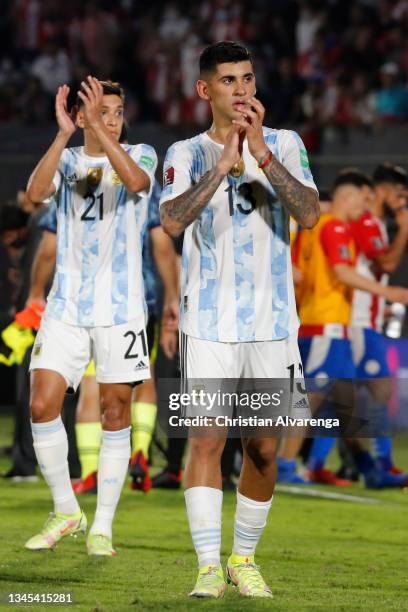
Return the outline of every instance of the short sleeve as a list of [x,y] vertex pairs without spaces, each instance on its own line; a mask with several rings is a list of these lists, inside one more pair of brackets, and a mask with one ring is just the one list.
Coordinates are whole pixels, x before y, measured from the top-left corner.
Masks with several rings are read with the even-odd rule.
[[193,184],[190,171],[192,158],[190,150],[181,141],[171,146],[167,152],[164,163],[163,170],[163,188],[160,203],[161,204],[180,195],[189,189]]
[[347,226],[340,221],[333,219],[324,224],[320,234],[320,240],[324,251],[331,265],[341,264],[352,265],[353,263],[353,255],[350,248],[351,238],[350,232]]
[[70,155],[69,149],[64,149],[60,158],[57,169],[52,181],[55,188],[55,193],[58,192],[61,186],[63,179],[66,174],[66,169]]
[[381,229],[377,220],[371,216],[364,216],[352,224],[352,232],[357,248],[358,252],[362,252],[368,259],[372,260],[381,255],[385,254],[388,250],[389,247],[384,239]]
[[140,144],[136,145],[133,145],[125,149],[136,164],[149,176],[150,182],[150,188],[148,192],[140,192],[145,195],[150,196],[153,191],[153,189],[155,178],[155,174],[157,167],[157,155],[154,149],[150,145],[144,144]]
[[312,188],[317,191],[310,168],[306,149],[302,140],[296,132],[288,130],[279,130],[279,147],[281,162],[290,173],[293,176],[306,186]]

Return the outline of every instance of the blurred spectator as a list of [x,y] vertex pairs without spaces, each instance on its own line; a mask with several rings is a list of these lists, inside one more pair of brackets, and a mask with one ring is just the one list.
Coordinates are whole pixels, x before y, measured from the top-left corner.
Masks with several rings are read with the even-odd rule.
[[380,121],[402,121],[408,117],[408,91],[405,85],[399,79],[399,71],[398,66],[394,63],[390,62],[383,65],[380,70],[380,89],[376,92],[375,103],[375,109]]
[[7,204],[0,207],[0,329],[4,329],[11,321],[14,317],[16,301],[21,280],[17,271],[22,250],[22,248],[25,244],[27,235],[27,223],[28,215],[15,205],[11,204]]
[[33,63],[31,67],[31,74],[38,79],[45,92],[54,98],[57,90],[60,85],[70,83],[72,75],[70,61],[65,50],[59,47],[55,40],[50,39],[45,42],[41,53]]
[[[72,98],[84,77],[91,72],[100,78],[113,78],[122,82],[131,103],[128,121],[162,121],[171,126],[206,125],[207,112],[196,96],[197,58],[202,48],[215,40],[236,39],[247,45],[253,54],[257,75],[258,94],[267,108],[267,120],[277,126],[290,125],[308,133],[315,148],[323,131],[336,129],[345,134],[349,127],[368,129],[379,121],[407,121],[405,90],[408,80],[408,0],[273,0],[200,0],[193,4],[180,0],[159,0],[146,5],[129,0],[93,0],[65,2],[61,0],[4,0],[5,7],[0,17],[1,48],[0,73],[0,120],[39,124],[53,120],[52,99],[59,83],[72,83]],[[44,96],[48,96],[49,105],[44,103]]]

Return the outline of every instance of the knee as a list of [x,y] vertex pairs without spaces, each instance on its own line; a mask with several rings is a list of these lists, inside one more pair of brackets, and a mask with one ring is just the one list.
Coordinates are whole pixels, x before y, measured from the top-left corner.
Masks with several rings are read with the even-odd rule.
[[101,396],[101,408],[102,416],[101,420],[103,429],[115,431],[122,429],[129,426],[129,402],[123,398],[113,393],[108,392]]
[[267,441],[263,440],[251,439],[244,444],[244,451],[259,472],[264,475],[275,469],[276,464],[277,448],[276,441],[272,439]]
[[220,461],[225,444],[225,440],[221,439],[206,437],[199,437],[195,438],[190,438],[189,442],[190,448],[190,453],[195,459],[206,461],[210,460],[215,461]]
[[31,398],[30,402],[30,406],[32,421],[38,423],[46,422],[53,419],[55,416],[50,408],[49,404],[43,396],[37,394]]

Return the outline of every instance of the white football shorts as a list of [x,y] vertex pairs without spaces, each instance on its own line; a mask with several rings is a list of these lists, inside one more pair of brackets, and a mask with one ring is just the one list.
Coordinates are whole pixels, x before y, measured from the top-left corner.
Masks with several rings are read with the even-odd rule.
[[[202,389],[213,394],[219,391],[228,393],[237,390],[244,391],[249,388],[252,394],[259,393],[281,394],[282,400],[275,413],[280,414],[298,416],[304,418],[311,415],[307,395],[304,386],[303,369],[297,339],[297,332],[281,340],[233,343],[216,342],[197,338],[180,333],[180,361],[182,380],[181,392],[189,394],[193,391]],[[184,412],[190,416],[196,414],[214,415],[214,410],[210,413],[207,408],[197,410],[191,407]],[[231,412],[224,406],[225,413]]]
[[50,317],[44,316],[32,350],[30,366],[30,371],[38,369],[47,369],[55,371],[62,375],[67,383],[68,390],[76,390],[91,359],[94,358],[96,369],[96,382],[101,383],[136,383],[151,378],[148,349],[144,317],[123,324],[103,327],[82,327],[70,325]]

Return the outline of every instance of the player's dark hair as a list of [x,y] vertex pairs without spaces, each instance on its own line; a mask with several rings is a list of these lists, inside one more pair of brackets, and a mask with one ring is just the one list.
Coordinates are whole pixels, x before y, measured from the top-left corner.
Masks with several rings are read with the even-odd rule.
[[222,41],[206,47],[200,56],[199,63],[200,75],[207,74],[215,71],[218,64],[227,63],[235,63],[243,61],[250,61],[252,64],[252,58],[250,52],[243,46],[238,43],[231,41]]
[[351,185],[360,188],[367,186],[372,187],[373,183],[372,179],[366,174],[356,168],[346,168],[339,173],[336,178],[334,184],[334,190],[341,186],[347,185]]
[[320,189],[319,187],[319,201],[330,201],[332,196],[330,190],[326,189]]
[[[100,81],[103,88],[103,95],[116,95],[120,97],[124,104],[125,96],[124,91],[120,84],[120,83],[108,80],[106,81]],[[83,102],[78,95],[76,102],[78,109],[83,105]]]
[[383,183],[397,184],[408,185],[408,175],[406,171],[400,166],[396,166],[386,162],[386,163],[379,165],[375,170],[373,174],[373,181],[375,185]]

